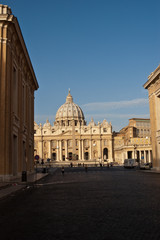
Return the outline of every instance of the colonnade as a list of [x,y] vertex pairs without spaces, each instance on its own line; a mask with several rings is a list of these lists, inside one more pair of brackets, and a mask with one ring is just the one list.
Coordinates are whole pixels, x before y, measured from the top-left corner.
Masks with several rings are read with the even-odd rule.
[[147,163],[152,162],[152,150],[148,149],[144,149],[146,150],[138,150],[126,151],[124,154],[124,159],[132,158],[133,159],[138,159],[141,161],[139,162]]

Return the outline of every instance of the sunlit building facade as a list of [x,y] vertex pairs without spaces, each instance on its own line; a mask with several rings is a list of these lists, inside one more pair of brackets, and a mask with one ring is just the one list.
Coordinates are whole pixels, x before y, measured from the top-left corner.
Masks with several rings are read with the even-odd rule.
[[47,119],[46,123],[42,126],[35,123],[34,127],[35,135],[35,145],[34,147],[35,151],[35,155],[38,155],[45,160],[48,158],[54,160],[59,161],[80,160],[108,160],[113,161],[113,148],[112,129],[112,125],[105,120],[101,123],[96,124],[92,118],[90,122],[87,126],[85,119],[82,109],[78,105],[73,102],[73,98],[69,92],[65,102],[58,110],[56,114],[55,121],[53,127]]
[[152,161],[152,147],[151,142],[150,123],[150,119],[136,118],[131,118],[133,119],[129,119],[129,124],[118,132],[119,133],[114,133],[114,160],[118,162],[122,160],[122,162],[126,159],[130,158],[135,159],[136,159],[141,163],[151,163]]
[[71,160],[84,161],[92,161],[98,163],[117,162],[123,165],[124,159],[131,158],[140,159],[143,163],[151,162],[152,157],[150,131],[150,119],[130,119],[128,127],[123,128],[119,133],[112,132],[112,125],[105,120],[101,123],[96,124],[92,118],[87,126],[82,109],[77,105],[73,101],[70,91],[65,102],[58,110],[56,114],[54,125],[51,125],[48,119],[44,125],[35,123],[34,128],[35,143],[34,148],[35,154],[45,161],[48,159],[59,162],[67,162]]
[[23,171],[30,173],[33,171],[34,143],[34,91],[38,89],[38,84],[34,72],[26,47],[17,19],[12,13],[10,8],[6,5],[0,4],[0,127],[0,181],[6,181],[20,177]]
[[148,80],[144,85],[144,88],[148,90],[149,98],[150,115],[151,123],[151,135],[152,141],[153,159],[153,168],[156,170],[160,170],[160,65],[159,65],[156,70],[149,75]]

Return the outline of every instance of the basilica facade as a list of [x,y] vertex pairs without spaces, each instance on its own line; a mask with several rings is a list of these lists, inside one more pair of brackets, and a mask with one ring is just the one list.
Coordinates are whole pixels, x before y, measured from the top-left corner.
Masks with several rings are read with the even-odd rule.
[[58,161],[81,160],[94,160],[99,159],[99,161],[106,161],[109,159],[111,162],[113,159],[113,142],[112,125],[105,120],[101,123],[96,124],[92,118],[87,126],[85,119],[82,109],[78,105],[73,102],[73,99],[69,91],[66,101],[58,110],[56,114],[54,125],[52,126],[48,120],[46,122],[43,126],[35,123],[34,126],[35,146],[34,147],[35,155],[38,155],[43,160],[50,159]]
[[45,125],[34,123],[34,155],[45,161],[49,159],[55,162],[69,162],[70,160],[85,161],[91,161],[95,163],[99,163],[116,162],[122,165],[125,158],[135,158],[144,163],[152,161],[152,152],[150,130],[150,119],[143,119],[135,118],[129,120],[129,125],[125,127],[119,132],[113,132],[111,123],[109,123],[105,120],[101,123],[96,124],[93,119],[87,124],[82,110],[78,105],[74,103],[73,99],[69,90],[69,92],[66,101],[58,110],[56,114],[55,121],[52,126],[47,119]]

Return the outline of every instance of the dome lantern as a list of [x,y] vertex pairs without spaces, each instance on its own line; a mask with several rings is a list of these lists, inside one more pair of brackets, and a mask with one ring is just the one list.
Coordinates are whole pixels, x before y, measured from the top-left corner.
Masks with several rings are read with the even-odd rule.
[[70,93],[70,88],[69,91],[68,95],[66,99],[66,103],[73,103],[73,98]]

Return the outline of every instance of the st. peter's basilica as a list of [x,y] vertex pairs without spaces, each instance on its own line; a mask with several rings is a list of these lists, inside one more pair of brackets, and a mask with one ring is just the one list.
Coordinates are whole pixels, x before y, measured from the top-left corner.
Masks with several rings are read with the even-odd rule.
[[88,125],[87,124],[82,109],[78,105],[74,103],[73,98],[69,90],[69,92],[66,101],[57,111],[53,127],[47,119],[45,125],[34,123],[34,155],[37,155],[45,161],[49,159],[56,162],[67,162],[71,160],[88,161],[95,161],[104,163],[107,162],[117,162],[121,165],[123,163],[125,158],[138,158],[142,161],[147,162],[151,162],[151,155],[150,132],[150,123],[149,119],[130,119],[130,124],[118,133],[112,132],[112,125],[105,120],[101,123],[99,122],[96,124],[92,118]]

